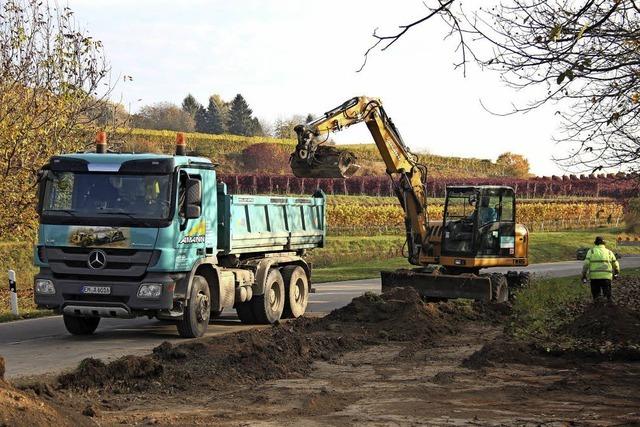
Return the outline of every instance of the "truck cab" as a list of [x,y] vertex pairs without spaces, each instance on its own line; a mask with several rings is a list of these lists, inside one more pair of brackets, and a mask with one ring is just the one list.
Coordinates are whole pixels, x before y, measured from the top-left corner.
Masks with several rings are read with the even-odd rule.
[[220,314],[223,309],[234,307],[242,321],[248,323],[272,323],[283,317],[297,317],[305,312],[311,285],[311,268],[304,258],[305,251],[323,245],[325,236],[324,196],[321,192],[312,197],[281,197],[229,195],[224,184],[217,182],[215,167],[207,158],[179,155],[100,153],[78,153],[56,156],[40,171],[39,208],[40,222],[34,260],[40,270],[35,278],[34,295],[36,305],[62,313],[67,328],[71,334],[93,334],[102,317],[130,318],[144,316],[175,321],[181,337],[195,337],[204,334],[210,318]]

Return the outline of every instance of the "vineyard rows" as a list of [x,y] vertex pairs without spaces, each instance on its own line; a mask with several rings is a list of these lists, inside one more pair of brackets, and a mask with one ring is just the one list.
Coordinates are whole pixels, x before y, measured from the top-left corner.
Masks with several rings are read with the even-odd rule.
[[[537,231],[547,223],[547,229],[561,229],[574,228],[578,226],[618,225],[623,215],[623,208],[620,203],[610,202],[586,203],[575,202],[565,203],[519,203],[516,212],[516,220]],[[333,232],[342,230],[347,231],[357,231],[374,230],[380,232],[401,230],[404,223],[403,211],[399,205],[373,205],[365,206],[357,204],[342,203],[327,205],[327,218],[329,229]],[[442,220],[443,210],[443,204],[431,204],[428,208],[429,220]]]
[[[519,198],[574,197],[594,197],[625,198],[637,197],[640,187],[638,179],[630,175],[626,176],[609,175],[605,176],[572,177],[548,177],[524,179],[503,177],[495,178],[448,178],[430,179],[427,184],[428,197],[443,198],[446,185],[505,185],[513,187]],[[291,176],[277,175],[221,174],[220,178],[228,185],[230,192],[256,194],[305,194],[312,193],[319,188],[329,195],[363,195],[383,197],[394,195],[390,179],[385,176],[357,176],[347,179],[330,179],[298,178]]]

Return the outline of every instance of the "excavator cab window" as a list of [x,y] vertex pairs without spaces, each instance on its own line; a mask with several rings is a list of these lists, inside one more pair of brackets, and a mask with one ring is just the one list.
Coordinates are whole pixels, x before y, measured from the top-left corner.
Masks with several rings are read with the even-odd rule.
[[515,231],[515,215],[514,204],[515,196],[513,190],[507,187],[498,187],[494,188],[486,188],[481,190],[481,201],[478,209],[477,256],[494,257],[508,257],[514,255]]
[[515,237],[515,196],[513,190],[508,187],[460,187],[448,189],[445,205],[443,254],[454,256],[506,257],[513,256]]
[[448,190],[445,205],[444,230],[443,254],[447,254],[465,256],[471,255],[474,251],[475,243],[475,233],[477,218],[478,193],[473,188],[463,189]]

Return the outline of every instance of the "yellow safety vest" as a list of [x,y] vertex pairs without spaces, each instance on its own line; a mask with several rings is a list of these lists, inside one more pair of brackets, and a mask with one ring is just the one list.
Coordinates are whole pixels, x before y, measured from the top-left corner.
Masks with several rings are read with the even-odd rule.
[[615,254],[603,245],[598,245],[588,251],[586,255],[583,268],[583,272],[586,276],[587,272],[590,279],[606,279],[611,280],[614,273],[618,273],[620,269],[618,261],[616,259]]

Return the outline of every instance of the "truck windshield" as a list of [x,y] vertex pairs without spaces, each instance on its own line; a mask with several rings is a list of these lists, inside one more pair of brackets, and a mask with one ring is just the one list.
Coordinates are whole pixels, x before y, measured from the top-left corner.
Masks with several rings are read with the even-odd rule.
[[171,182],[170,175],[137,175],[94,173],[52,172],[47,176],[42,210],[45,215],[64,215],[88,217],[95,217],[111,215],[121,215],[134,218],[165,219],[169,217],[170,209],[170,193]]

